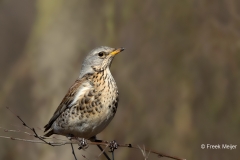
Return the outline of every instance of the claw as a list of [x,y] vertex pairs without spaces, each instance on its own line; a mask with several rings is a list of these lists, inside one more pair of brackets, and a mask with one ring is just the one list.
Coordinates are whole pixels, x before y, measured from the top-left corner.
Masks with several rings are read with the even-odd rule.
[[112,141],[110,141],[109,144],[110,152],[112,152],[119,147],[118,146],[118,145],[116,141],[114,140]]
[[83,149],[83,150],[87,149],[89,145],[88,144],[86,139],[84,138],[79,138],[78,141],[79,139],[79,144],[78,142],[79,148],[78,147],[79,150]]

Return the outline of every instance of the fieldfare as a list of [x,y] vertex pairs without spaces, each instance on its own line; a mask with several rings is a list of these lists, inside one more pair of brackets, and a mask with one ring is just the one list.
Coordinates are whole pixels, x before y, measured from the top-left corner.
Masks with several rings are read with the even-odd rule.
[[117,95],[119,95],[116,83],[109,69],[112,61],[116,54],[124,50],[124,48],[118,48],[118,49],[102,46],[91,51],[87,56],[83,62],[79,77],[75,82],[70,88],[48,123],[45,127],[45,132],[48,131],[45,135],[47,138],[53,134],[63,135],[68,136],[89,139],[96,136],[99,133],[108,125],[113,118],[116,112],[119,100]]

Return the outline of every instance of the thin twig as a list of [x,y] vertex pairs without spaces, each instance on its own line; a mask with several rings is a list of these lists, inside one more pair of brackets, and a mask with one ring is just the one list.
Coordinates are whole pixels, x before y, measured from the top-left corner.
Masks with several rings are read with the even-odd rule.
[[143,144],[143,150],[139,145],[138,147],[142,153],[145,159],[146,160],[148,159],[150,152],[150,150],[147,155],[146,153],[145,146]]
[[[40,141],[24,139],[11,137],[4,136],[0,136],[0,138],[15,140],[26,142],[35,143],[47,144],[51,146],[60,146],[68,144],[76,144],[80,143],[76,140],[71,140],[63,142],[49,142],[45,140],[46,138],[47,137],[39,136],[37,133],[34,128],[29,127],[20,117],[7,107],[6,108],[13,114],[22,122],[23,126],[24,126],[29,129],[34,133],[29,135],[33,136],[38,139],[40,140]],[[149,153],[155,154],[159,156],[160,157],[164,157],[173,159],[178,160],[186,160],[173,156],[172,156],[165,154],[152,150],[148,149],[144,147],[144,150],[143,150],[138,146],[137,146],[130,144],[117,144],[118,147],[124,147],[129,148],[140,149],[145,157],[146,158],[148,157]],[[108,145],[111,143],[104,141],[89,141],[88,144],[92,145],[96,145],[100,148],[101,148],[102,153],[100,154],[104,154],[107,158],[108,157],[108,160],[111,160],[105,152],[105,149],[110,146]],[[101,146],[105,146],[107,147],[103,150]],[[16,132],[13,130],[9,130],[7,131]],[[28,134],[28,133],[29,132],[24,132],[22,133]],[[112,154],[114,160],[114,155],[112,152]],[[21,132],[20,129],[19,131],[15,131],[17,132]],[[146,153],[146,152],[149,152],[147,156]],[[82,156],[86,158],[83,154]],[[63,139],[62,141],[64,141]],[[74,159],[76,160],[76,158]]]
[[[35,143],[48,144],[42,141],[30,140],[18,138],[9,137],[5,136],[0,136],[0,138],[3,138],[8,139],[21,141],[26,142]],[[146,149],[144,150],[153,154],[155,154],[161,157],[172,158],[170,159],[180,160],[184,160],[186,159],[182,159],[177,157],[171,156],[161,153],[157,152],[153,150]],[[60,146],[68,144],[78,144],[78,142],[74,140],[73,140],[71,141],[70,141],[62,143],[58,142],[59,143],[52,142],[48,142],[52,144],[52,146]],[[131,144],[118,144],[119,148],[120,147],[128,148],[139,149],[138,147]],[[107,146],[109,145],[108,142],[93,142],[89,141],[88,144],[91,145],[98,145]]]
[[29,129],[34,133],[34,137],[37,138],[42,141],[49,145],[53,146],[55,146],[51,144],[53,143],[47,142],[46,139],[45,141],[43,137],[38,135],[34,128],[29,127],[21,118],[19,118],[21,117],[16,114],[11,110],[10,109],[9,107],[5,107],[13,114],[22,122],[23,126],[27,127]]
[[[105,151],[108,147],[108,144],[103,150],[102,147],[99,145],[96,146],[101,147],[101,149],[99,148],[101,150],[102,149],[101,153],[96,157],[98,158],[103,154],[105,153],[106,155]],[[108,156],[108,158],[109,158],[109,157]]]
[[22,133],[26,134],[30,136],[35,136],[33,134],[19,130],[5,129],[7,128],[0,127],[0,129],[3,129],[5,133],[6,132],[11,132]]
[[106,160],[111,160],[104,150],[102,149],[101,145],[96,144],[98,145],[97,146],[102,152],[100,153],[103,153],[106,158],[108,159]]
[[72,153],[74,156],[75,160],[77,160],[77,158],[75,154],[74,147],[73,149],[73,144],[71,142],[70,146],[71,144]]
[[[3,129],[5,133],[6,132],[21,133],[31,136],[35,137],[35,135],[28,132],[23,131],[19,130],[8,129],[3,127],[0,127],[0,129]],[[61,141],[64,142],[69,142],[69,140],[66,140],[58,138],[54,136],[50,137],[44,137],[44,139],[55,140]]]
[[[102,154],[102,151],[107,160],[111,160],[105,151],[105,149],[110,145],[108,144],[104,150],[102,149],[101,145],[96,144],[98,145],[97,146],[101,151]],[[91,142],[104,142],[101,140],[96,139],[96,137],[95,135],[94,141]]]

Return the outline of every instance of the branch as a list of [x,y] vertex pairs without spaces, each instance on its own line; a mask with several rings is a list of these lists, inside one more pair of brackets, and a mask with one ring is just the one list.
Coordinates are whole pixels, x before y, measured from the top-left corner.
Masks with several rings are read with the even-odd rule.
[[[41,136],[38,135],[34,128],[29,127],[20,117],[21,116],[16,115],[10,108],[6,107],[9,111],[13,114],[22,122],[23,126],[32,131],[32,134],[27,132],[24,132],[20,130],[9,130],[5,128],[1,127],[0,128],[1,129],[2,129],[6,132],[12,132],[23,133],[27,135],[32,136],[38,139],[39,140],[33,140],[18,138],[11,137],[5,136],[0,136],[0,138],[15,140],[32,143],[36,143],[45,144],[52,146],[60,146],[68,144],[79,144],[79,141],[75,139],[65,140],[60,139],[53,137],[53,138]],[[151,149],[145,148],[145,146],[144,145],[142,149],[139,145],[125,144],[117,144],[117,147],[130,148],[135,149],[139,149],[142,153],[145,159],[147,159],[150,153],[153,154],[158,155],[156,156],[168,158],[176,160],[186,160],[184,159],[173,156],[168,155]],[[105,146],[104,150],[98,155],[99,158],[110,145],[110,142],[106,141],[88,141],[88,144],[91,145],[98,145]],[[52,140],[56,139],[54,140],[63,141],[61,142],[53,142],[55,141],[50,142],[45,139]]]

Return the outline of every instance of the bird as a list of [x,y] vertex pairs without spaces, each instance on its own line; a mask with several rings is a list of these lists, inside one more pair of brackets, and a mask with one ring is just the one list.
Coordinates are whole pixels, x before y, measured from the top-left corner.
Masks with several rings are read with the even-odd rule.
[[116,55],[124,50],[122,47],[118,48],[113,48],[105,46],[101,46],[92,50],[86,57],[82,65],[79,77],[69,89],[67,93],[61,102],[51,118],[48,123],[44,126],[46,134],[43,136],[48,137],[54,134],[61,135],[69,137],[78,137],[87,139],[91,139],[92,137],[96,137],[96,135],[106,128],[113,118],[117,110],[119,99],[119,94],[117,86],[115,81],[110,71],[110,67],[113,60]]

